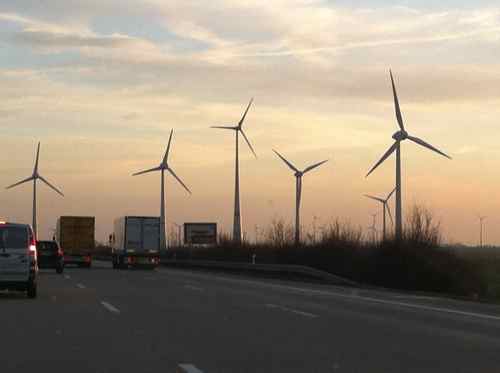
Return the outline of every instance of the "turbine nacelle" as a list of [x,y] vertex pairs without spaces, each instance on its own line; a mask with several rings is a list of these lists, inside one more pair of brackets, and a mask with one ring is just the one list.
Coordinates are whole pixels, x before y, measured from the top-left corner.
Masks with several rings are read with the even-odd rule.
[[395,141],[402,141],[407,139],[409,135],[405,130],[402,130],[395,132],[392,137]]

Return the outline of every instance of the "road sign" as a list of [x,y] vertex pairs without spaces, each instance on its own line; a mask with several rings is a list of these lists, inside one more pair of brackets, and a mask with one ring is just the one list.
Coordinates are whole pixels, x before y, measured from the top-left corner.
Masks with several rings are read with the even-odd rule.
[[187,245],[213,245],[217,244],[217,223],[199,223],[184,223],[184,243]]

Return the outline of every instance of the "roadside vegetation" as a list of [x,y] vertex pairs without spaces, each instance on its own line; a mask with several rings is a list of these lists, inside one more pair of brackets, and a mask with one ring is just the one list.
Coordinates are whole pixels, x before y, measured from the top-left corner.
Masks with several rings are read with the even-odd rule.
[[263,236],[258,242],[245,242],[240,246],[234,246],[227,234],[220,235],[218,246],[209,248],[170,248],[168,258],[227,261],[236,262],[251,262],[254,255],[257,263],[306,265],[365,284],[402,290],[441,293],[475,299],[487,299],[500,298],[500,255],[492,265],[489,257],[481,257],[458,251],[452,246],[443,246],[440,225],[428,210],[415,205],[410,212],[405,225],[403,242],[397,243],[392,235],[384,241],[377,240],[370,234],[365,234],[361,228],[344,221],[336,220],[320,228],[318,233],[302,232],[303,241],[301,245],[295,246],[293,226],[282,220],[276,220],[264,231]]

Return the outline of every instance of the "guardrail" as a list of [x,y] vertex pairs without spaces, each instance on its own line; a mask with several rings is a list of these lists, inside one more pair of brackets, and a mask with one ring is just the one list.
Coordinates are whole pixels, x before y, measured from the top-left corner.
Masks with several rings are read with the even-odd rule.
[[212,261],[200,260],[184,260],[162,259],[160,264],[165,266],[181,268],[191,268],[208,269],[248,273],[256,273],[271,274],[285,276],[301,276],[323,281],[332,284],[354,286],[360,286],[358,283],[311,267],[299,265],[277,264],[257,264],[237,262]]

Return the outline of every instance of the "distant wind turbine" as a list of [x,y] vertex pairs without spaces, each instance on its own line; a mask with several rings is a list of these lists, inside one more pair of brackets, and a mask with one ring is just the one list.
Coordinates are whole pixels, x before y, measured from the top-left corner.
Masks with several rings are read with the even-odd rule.
[[173,132],[172,128],[170,135],[168,143],[167,148],[162,161],[159,166],[149,169],[135,173],[131,176],[135,176],[151,172],[161,171],[161,187],[160,210],[160,223],[161,227],[160,236],[160,246],[161,250],[166,250],[167,246],[166,234],[165,213],[165,197],[164,174],[165,170],[169,172],[182,186],[190,195],[191,191],[177,175],[169,165],[168,163],[168,159]]
[[405,129],[396,90],[392,73],[390,70],[390,74],[395,106],[395,113],[400,130],[394,133],[392,137],[395,141],[382,157],[369,171],[366,176],[367,177],[396,150],[396,223],[395,232],[396,240],[400,241],[402,237],[403,224],[402,223],[402,197],[401,174],[401,142],[408,139],[441,155],[450,159],[451,157],[419,138],[409,135]]
[[379,213],[374,213],[372,214],[371,214],[373,221],[372,220],[372,225],[368,227],[368,230],[372,232],[372,234],[373,242],[376,243],[377,241],[377,235],[376,222],[376,218],[378,214]]
[[318,163],[312,165],[306,168],[302,171],[300,171],[290,162],[275,150],[273,150],[278,157],[291,169],[295,172],[294,176],[296,177],[296,210],[295,233],[295,243],[297,246],[300,242],[300,208],[302,188],[302,176],[308,172],[314,169],[327,162],[329,160],[325,160]]
[[236,148],[235,149],[236,154],[235,159],[235,183],[234,206],[233,234],[233,240],[236,244],[240,244],[242,239],[241,221],[240,202],[239,177],[239,133],[241,133],[247,144],[250,149],[256,158],[258,158],[242,127],[245,119],[253,100],[252,98],[249,103],[242,117],[236,126],[212,126],[211,128],[231,130],[235,131]]
[[391,191],[391,192],[385,199],[365,194],[365,198],[366,197],[379,202],[382,203],[383,207],[383,241],[387,240],[386,239],[386,212],[387,212],[391,221],[391,224],[393,224],[393,221],[391,212],[390,207],[388,203],[389,200],[394,193],[396,189],[396,188]]
[[37,228],[37,195],[36,190],[37,180],[39,179],[49,187],[62,196],[64,196],[62,192],[50,183],[43,177],[38,173],[39,160],[40,142],[39,142],[37,147],[36,158],[34,167],[33,172],[31,176],[14,184],[7,187],[6,189],[12,188],[29,181],[33,181],[33,199],[32,222],[32,226],[34,234],[36,239],[38,239]]
[[483,230],[484,220],[488,217],[484,216],[478,216],[480,224],[480,246],[482,249],[483,245]]

